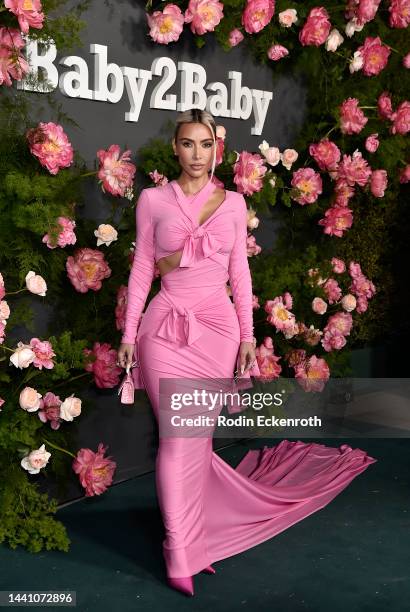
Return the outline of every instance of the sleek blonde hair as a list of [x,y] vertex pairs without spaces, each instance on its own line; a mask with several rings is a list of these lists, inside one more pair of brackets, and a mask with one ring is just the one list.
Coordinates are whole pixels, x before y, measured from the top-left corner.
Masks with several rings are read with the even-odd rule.
[[210,130],[212,134],[214,142],[214,151],[211,174],[211,179],[213,178],[216,162],[216,125],[214,117],[207,111],[196,108],[192,108],[178,113],[176,123],[174,137],[176,143],[179,130],[182,124],[189,123],[201,123],[207,126]]

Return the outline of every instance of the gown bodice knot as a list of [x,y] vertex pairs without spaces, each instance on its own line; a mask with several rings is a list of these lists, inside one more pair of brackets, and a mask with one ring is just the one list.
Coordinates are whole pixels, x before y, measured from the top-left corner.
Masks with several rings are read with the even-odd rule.
[[204,258],[209,257],[218,251],[221,245],[218,239],[214,236],[210,230],[201,226],[198,226],[189,232],[186,238],[180,262],[179,267],[189,267],[195,264],[195,256],[198,243]]

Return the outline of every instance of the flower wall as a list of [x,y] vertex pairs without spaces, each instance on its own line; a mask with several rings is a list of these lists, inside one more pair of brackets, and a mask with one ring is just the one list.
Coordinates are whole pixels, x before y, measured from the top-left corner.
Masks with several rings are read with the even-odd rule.
[[[187,2],[147,2],[146,33],[157,45],[177,45],[188,29],[199,47],[215,36],[223,51],[245,44],[257,63],[270,65],[275,77],[286,71],[303,79],[308,93],[308,114],[294,146],[281,150],[265,135],[255,150],[235,150],[234,138],[219,124],[216,184],[241,192],[248,202],[248,254],[252,275],[256,350],[262,385],[286,376],[309,393],[322,392],[328,377],[348,375],[349,350],[387,335],[392,324],[389,315],[405,316],[405,304],[393,301],[397,247],[393,234],[406,218],[410,169],[406,146],[410,122],[408,25],[410,20],[409,1],[373,2],[350,0],[346,4],[279,2],[268,0],[191,0]],[[123,372],[116,365],[118,342],[124,328],[128,275],[133,256],[135,205],[142,187],[161,184],[178,176],[178,168],[169,142],[155,140],[132,152],[111,141],[95,153],[95,167],[88,169],[69,141],[75,127],[56,104],[54,121],[34,120],[27,97],[13,85],[28,73],[23,35],[52,37],[61,49],[79,44],[80,16],[88,2],[79,3],[75,11],[53,19],[53,10],[64,8],[64,2],[6,0],[0,4],[0,86],[6,94],[0,100],[0,205],[2,213],[0,271],[0,463],[2,469],[0,541],[38,551],[44,547],[69,550],[69,539],[62,524],[53,517],[58,502],[39,491],[36,480],[52,473],[62,486],[74,473],[86,496],[102,495],[112,483],[117,463],[102,440],[96,450],[76,447],[76,429],[85,410],[93,408],[81,395],[87,386],[116,390]],[[111,203],[111,213],[99,226],[81,216],[83,182],[95,180]],[[253,232],[262,223],[260,214],[270,216],[275,206],[282,227],[270,249],[261,249]],[[47,336],[38,338],[33,325],[32,299],[54,307]],[[159,270],[154,274],[151,296],[159,289]],[[17,331],[23,323],[30,336],[19,339]]]

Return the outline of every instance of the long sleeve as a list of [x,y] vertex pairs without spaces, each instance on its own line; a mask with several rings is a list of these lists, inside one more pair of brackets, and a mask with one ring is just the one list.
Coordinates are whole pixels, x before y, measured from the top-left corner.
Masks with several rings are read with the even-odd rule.
[[240,341],[244,341],[253,342],[253,335],[252,282],[247,253],[247,208],[245,198],[241,196],[238,206],[238,214],[236,220],[236,233],[235,242],[230,256],[228,272],[229,276],[229,281],[240,326]]
[[146,188],[141,193],[136,206],[136,241],[133,262],[129,277],[127,299],[127,305],[125,321],[125,330],[120,342],[134,344],[139,323],[144,306],[153,281],[155,262],[154,239],[153,226],[150,209],[150,203]]

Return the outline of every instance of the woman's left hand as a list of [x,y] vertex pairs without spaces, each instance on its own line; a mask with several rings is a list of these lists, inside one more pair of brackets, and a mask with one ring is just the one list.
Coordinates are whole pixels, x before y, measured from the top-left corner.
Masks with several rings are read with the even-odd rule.
[[256,360],[255,347],[253,342],[242,341],[240,345],[239,354],[239,367],[238,376],[240,376],[252,368]]

